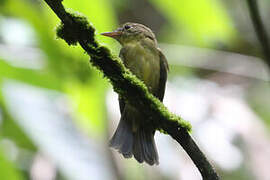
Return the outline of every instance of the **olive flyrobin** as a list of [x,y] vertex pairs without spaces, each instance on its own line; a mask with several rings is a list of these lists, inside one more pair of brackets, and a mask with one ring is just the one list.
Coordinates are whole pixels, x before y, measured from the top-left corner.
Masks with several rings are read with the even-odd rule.
[[[144,25],[136,23],[125,23],[123,26],[112,32],[101,33],[102,35],[114,38],[122,45],[122,48],[119,55],[126,67],[135,75],[145,83],[149,91],[161,101],[163,100],[167,78],[168,64],[166,58],[157,46],[157,41],[153,32]],[[130,104],[119,96],[119,101],[121,116],[121,118],[116,131],[110,141],[110,146],[118,150],[126,158],[131,158],[132,154],[139,163],[145,162],[151,165],[159,163],[158,156],[154,139],[155,127],[152,126],[146,123],[146,119],[150,118],[140,112],[135,106]]]

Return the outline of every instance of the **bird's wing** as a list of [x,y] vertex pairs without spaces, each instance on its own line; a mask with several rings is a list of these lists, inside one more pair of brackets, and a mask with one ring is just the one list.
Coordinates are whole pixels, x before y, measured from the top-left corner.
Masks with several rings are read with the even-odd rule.
[[167,74],[169,70],[169,68],[167,60],[163,53],[162,53],[160,49],[158,49],[159,53],[160,61],[160,75],[159,86],[158,91],[156,96],[158,97],[160,101],[163,101],[163,99],[165,91],[166,84],[167,78]]
[[122,115],[125,107],[125,102],[123,98],[119,95],[118,98],[120,110],[120,112]]
[[[119,95],[118,99],[119,103],[120,111],[121,115],[123,113],[125,106],[125,102],[123,98]],[[126,52],[126,49],[123,47],[120,51],[119,56],[122,61],[123,63],[124,61],[124,56]]]

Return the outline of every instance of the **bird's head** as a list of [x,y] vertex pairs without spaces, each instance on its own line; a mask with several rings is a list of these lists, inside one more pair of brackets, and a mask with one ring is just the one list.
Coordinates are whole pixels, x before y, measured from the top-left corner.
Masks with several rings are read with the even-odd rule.
[[115,39],[121,43],[119,44],[125,45],[123,44],[128,43],[134,41],[139,41],[146,38],[154,42],[152,43],[157,44],[157,42],[154,34],[151,30],[151,29],[141,24],[127,22],[117,29],[115,31],[102,33],[100,34],[102,35],[114,38]]

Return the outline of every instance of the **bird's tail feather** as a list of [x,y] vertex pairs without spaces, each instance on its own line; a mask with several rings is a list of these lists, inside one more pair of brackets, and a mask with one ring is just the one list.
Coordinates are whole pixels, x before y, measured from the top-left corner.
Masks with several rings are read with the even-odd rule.
[[129,123],[123,120],[125,119],[121,118],[117,128],[111,140],[110,141],[110,147],[112,147],[116,149],[126,158],[131,158],[133,153],[132,152],[133,140],[133,136],[130,124],[127,124]]
[[150,165],[157,164],[159,163],[158,156],[154,139],[154,131],[151,131],[147,129],[140,127],[133,127],[131,126],[135,126],[134,122],[139,122],[140,120],[136,115],[137,113],[126,111],[128,109],[125,109],[124,113],[123,113],[118,126],[115,133],[110,141],[110,147],[112,147],[116,149],[126,158],[131,158],[133,154],[135,158],[139,163],[145,162],[149,164]]
[[134,133],[133,152],[134,156],[137,161],[141,163],[145,161],[147,163],[150,165],[159,164],[158,155],[154,139],[154,133],[148,130],[148,131],[143,129],[139,129]]

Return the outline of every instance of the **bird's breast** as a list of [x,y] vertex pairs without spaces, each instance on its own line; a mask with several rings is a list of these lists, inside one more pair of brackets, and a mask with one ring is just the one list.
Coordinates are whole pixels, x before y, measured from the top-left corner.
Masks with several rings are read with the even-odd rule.
[[150,49],[141,45],[140,43],[134,43],[128,45],[124,47],[125,49],[125,53],[122,58],[126,67],[130,69],[132,73],[136,75],[139,79],[143,80],[146,85],[150,91],[151,92],[153,93],[157,91],[159,86],[160,70],[160,61],[158,51],[153,50],[155,49]]

